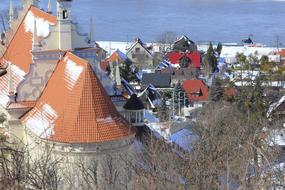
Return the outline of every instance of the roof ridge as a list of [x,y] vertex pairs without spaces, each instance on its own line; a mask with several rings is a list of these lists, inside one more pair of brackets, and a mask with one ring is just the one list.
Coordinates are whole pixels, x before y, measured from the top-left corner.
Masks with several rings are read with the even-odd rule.
[[9,45],[6,47],[5,52],[4,52],[2,57],[0,58],[5,59],[7,59],[5,57],[6,53],[8,50],[8,48],[14,39],[19,30],[25,19],[27,15],[31,8],[32,7],[28,8],[26,12],[21,21],[20,21],[18,26],[17,27],[17,28],[14,33],[13,36],[9,41]]
[[[100,81],[94,72],[90,64],[85,60],[78,57],[71,52],[67,52],[60,62],[57,66],[48,83],[43,93],[34,109],[27,114],[22,120],[30,128],[35,131],[42,130],[41,126],[37,126],[37,120],[42,120],[40,111],[48,112],[44,115],[44,119],[48,125],[48,130],[52,131],[51,135],[39,137],[58,142],[69,143],[89,143],[111,141],[126,138],[133,136],[134,132],[131,128],[129,123],[121,116],[107,94]],[[58,91],[62,91],[59,95]]]

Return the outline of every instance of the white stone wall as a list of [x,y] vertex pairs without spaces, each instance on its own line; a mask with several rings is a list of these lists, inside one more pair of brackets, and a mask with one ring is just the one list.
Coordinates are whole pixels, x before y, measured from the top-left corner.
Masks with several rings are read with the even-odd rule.
[[70,145],[70,144],[46,142],[38,138],[30,131],[26,130],[26,139],[31,151],[32,158],[36,160],[41,158],[41,156],[51,151],[54,159],[58,159],[61,162],[59,171],[59,175],[62,179],[59,184],[60,189],[65,190],[73,189],[77,190],[92,189],[108,190],[112,189],[132,189],[130,180],[132,174],[131,167],[128,167],[128,163],[134,155],[133,136],[128,139],[102,143],[78,144]]
[[36,101],[42,93],[43,90],[51,76],[56,66],[60,56],[60,52],[56,52],[52,53],[47,52],[45,53],[35,54],[33,55],[35,62],[31,64],[29,73],[25,76],[25,80],[18,85],[17,90],[18,94],[17,97],[17,101]]

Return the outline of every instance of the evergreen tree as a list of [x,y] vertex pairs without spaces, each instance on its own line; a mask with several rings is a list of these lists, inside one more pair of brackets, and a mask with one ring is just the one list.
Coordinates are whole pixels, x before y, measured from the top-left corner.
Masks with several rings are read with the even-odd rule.
[[120,73],[121,77],[125,79],[126,81],[130,82],[135,80],[136,78],[135,73],[132,68],[132,62],[129,60],[125,60],[127,61],[122,62],[119,68],[120,69]]
[[210,43],[209,47],[205,56],[204,61],[205,63],[204,64],[208,73],[210,74],[214,72],[217,68],[217,59],[215,55],[215,51],[214,51],[212,43]]
[[215,78],[210,89],[210,100],[215,102],[219,101],[223,99],[224,92],[224,88],[222,87],[222,83],[221,79],[217,78]]
[[216,51],[218,53],[219,57],[222,51],[222,44],[219,42],[217,46]]
[[158,111],[158,116],[161,122],[164,122],[169,120],[169,107],[166,102],[167,102],[166,98],[164,96],[161,100],[161,103],[159,107],[158,108],[157,113]]
[[248,61],[246,56],[242,53],[237,53],[236,56],[237,61],[240,65],[241,69],[249,70],[248,69],[250,68],[249,63],[249,61]]
[[181,113],[181,111],[184,106],[185,104],[185,106],[189,105],[189,103],[185,92],[181,85],[181,84],[180,80],[179,83],[178,81],[174,88],[174,92],[173,95],[174,95],[173,100],[174,106],[173,104],[174,110],[174,114],[176,114],[176,115],[180,113]]

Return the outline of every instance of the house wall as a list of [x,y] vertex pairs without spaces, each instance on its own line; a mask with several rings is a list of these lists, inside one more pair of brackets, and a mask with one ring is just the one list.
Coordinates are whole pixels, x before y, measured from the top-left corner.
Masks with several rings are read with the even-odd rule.
[[45,52],[38,54],[39,53],[34,53],[33,58],[34,56],[34,63],[31,64],[29,73],[25,76],[25,80],[21,83],[19,85],[17,88],[17,101],[35,101],[38,99],[51,76],[57,64],[59,59],[62,55],[62,53],[60,52]]
[[[59,189],[66,190],[74,189],[78,190],[89,189],[104,189],[102,190],[117,189],[133,189],[132,184],[130,180],[131,172],[127,166],[128,160],[134,158],[134,148],[133,144],[134,136],[130,136],[129,138],[110,142],[77,144],[70,144],[50,142],[45,141],[38,138],[30,131],[26,129],[25,133],[26,137],[26,143],[29,144],[31,157],[36,160],[41,158],[41,156],[49,152],[51,152],[53,160],[54,159],[60,160],[60,167],[59,174],[62,178],[59,184]],[[84,172],[90,172],[91,170],[95,171],[97,182],[96,186],[91,179],[86,180]],[[86,168],[82,172],[82,167]]]
[[58,21],[56,25],[55,26],[51,26],[51,32],[49,36],[45,39],[44,38],[44,43],[45,45],[43,49],[46,50],[56,50],[54,49],[69,50],[79,48],[83,48],[90,47],[90,44],[87,43],[87,35],[81,34],[80,35],[77,28],[77,24],[75,24],[70,21]]
[[151,54],[145,50],[145,49],[140,43],[136,43],[126,54],[127,56],[137,67],[142,68],[147,68],[153,66],[153,58]]

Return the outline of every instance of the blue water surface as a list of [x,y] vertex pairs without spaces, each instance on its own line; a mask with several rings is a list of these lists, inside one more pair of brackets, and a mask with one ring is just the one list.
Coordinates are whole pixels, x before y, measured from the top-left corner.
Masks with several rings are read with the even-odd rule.
[[[84,32],[88,32],[88,22],[91,15],[93,18],[96,40],[131,41],[136,37],[141,37],[143,41],[156,41],[161,33],[168,31],[173,31],[178,35],[185,34],[195,41],[211,41],[234,42],[240,42],[242,38],[246,37],[252,33],[255,41],[271,45],[275,44],[276,34],[285,44],[285,1],[259,0],[73,0],[73,15],[80,24]],[[0,10],[7,9],[9,5],[9,0],[1,0],[0,5]],[[41,7],[46,9],[47,5],[47,0],[41,0]],[[19,5],[21,0],[14,0],[14,5]],[[56,6],[55,0],[52,0],[54,11]]]

